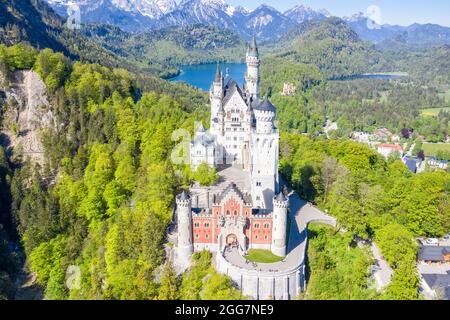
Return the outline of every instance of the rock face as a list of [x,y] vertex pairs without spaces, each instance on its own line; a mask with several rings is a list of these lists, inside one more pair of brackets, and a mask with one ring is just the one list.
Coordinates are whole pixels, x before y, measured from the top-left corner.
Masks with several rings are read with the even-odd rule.
[[43,129],[55,127],[55,119],[49,102],[46,93],[46,86],[37,74],[33,71],[16,71],[8,88],[3,88],[5,102],[3,105],[3,126],[0,132],[0,141],[2,145],[6,146],[8,152],[14,157],[30,158],[32,162],[38,163],[42,166],[44,162],[44,148],[41,139]]

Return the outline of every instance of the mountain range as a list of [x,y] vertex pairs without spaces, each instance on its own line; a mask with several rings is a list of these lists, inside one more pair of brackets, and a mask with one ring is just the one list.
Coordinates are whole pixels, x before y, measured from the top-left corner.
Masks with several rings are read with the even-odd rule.
[[420,24],[416,23],[409,26],[402,26],[385,24],[379,25],[367,18],[363,13],[359,13],[351,17],[343,18],[347,23],[359,36],[362,40],[371,41],[380,49],[413,49],[450,44],[450,28],[441,26],[436,24]]
[[278,39],[296,25],[305,21],[314,20],[322,20],[331,15],[325,10],[316,11],[304,6],[299,5],[283,13],[268,5],[262,5],[252,11],[241,6],[234,7],[221,0],[183,0],[178,4],[173,0],[80,0],[76,1],[70,0],[46,0],[53,9],[62,16],[67,17],[67,9],[76,2],[80,9],[82,23],[90,23],[111,24],[129,32],[140,32],[174,26],[185,26],[195,24],[205,24],[228,29],[236,33],[244,39],[249,40],[254,35],[261,41],[274,40]]
[[[176,26],[181,27],[196,24],[203,24],[230,30],[246,40],[250,40],[254,34],[260,41],[277,41],[298,25],[307,21],[324,20],[332,15],[326,10],[315,10],[303,5],[298,5],[284,12],[264,4],[253,10],[248,9],[241,6],[235,7],[228,4],[223,0],[182,0],[178,3],[174,0],[46,0],[55,11],[62,16],[67,17],[67,8],[76,3],[80,9],[82,23],[110,24],[118,27],[127,32],[140,32]],[[351,17],[343,18],[362,40],[374,42],[381,49],[398,49],[423,48],[437,45],[450,44],[450,28],[432,24],[414,24],[408,27],[391,25],[376,26],[366,15],[359,13]]]

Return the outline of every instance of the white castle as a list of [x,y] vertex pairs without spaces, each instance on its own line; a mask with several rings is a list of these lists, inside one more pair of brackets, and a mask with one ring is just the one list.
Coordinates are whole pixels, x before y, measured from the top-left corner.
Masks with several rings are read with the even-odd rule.
[[[246,55],[247,67],[245,82],[242,88],[235,81],[224,76],[218,66],[210,92],[211,108],[211,123],[209,132],[202,126],[196,129],[195,136],[190,146],[190,157],[192,169],[196,170],[203,162],[218,169],[221,179],[216,185],[210,187],[192,186],[189,192],[183,192],[176,197],[176,208],[174,220],[176,224],[176,242],[173,261],[180,272],[190,267],[192,254],[196,251],[208,250],[215,255],[215,266],[218,271],[229,276],[245,295],[257,299],[290,299],[299,294],[305,284],[304,248],[305,242],[294,236],[296,223],[289,224],[290,198],[280,191],[278,168],[279,158],[279,133],[274,123],[276,110],[268,98],[260,99],[260,62],[258,48],[254,38]],[[283,260],[279,262],[270,264],[249,263],[246,257],[252,248],[270,251]]]
[[202,125],[196,130],[195,137],[191,145],[191,165],[194,171],[202,162],[214,167],[222,165],[228,165],[241,166],[243,171],[249,172],[251,181],[251,194],[253,207],[264,209],[273,209],[273,197],[279,192],[279,176],[278,172],[279,152],[279,133],[274,124],[276,110],[268,98],[260,99],[260,62],[258,49],[255,38],[249,48],[246,56],[247,72],[245,79],[245,83],[242,89],[233,79],[225,79],[218,65],[215,78],[210,91],[211,111],[211,124],[208,134]]

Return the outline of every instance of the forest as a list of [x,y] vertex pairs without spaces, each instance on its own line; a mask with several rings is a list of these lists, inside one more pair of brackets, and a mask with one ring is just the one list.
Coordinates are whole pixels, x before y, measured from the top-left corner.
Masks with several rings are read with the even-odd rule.
[[[15,70],[33,69],[46,83],[58,125],[56,130],[48,129],[43,135],[46,162],[43,168],[25,159],[22,163],[12,163],[7,160],[4,149],[0,149],[1,222],[8,229],[12,238],[20,239],[31,270],[36,273],[38,282],[45,290],[45,299],[170,299],[178,297],[178,287],[195,287],[197,291],[185,292],[186,296],[213,298],[236,297],[238,293],[232,286],[229,279],[203,267],[210,257],[199,257],[200,275],[193,270],[179,279],[165,259],[164,246],[167,228],[171,221],[174,196],[195,177],[183,166],[172,165],[169,155],[177,141],[172,141],[171,136],[174,130],[182,128],[192,132],[195,120],[206,119],[205,96],[184,85],[170,85],[170,95],[152,79],[139,78],[125,70],[108,68],[93,64],[73,63],[63,55],[46,49],[39,52],[23,45],[11,47],[0,46],[0,66],[7,76]],[[2,295],[11,298],[13,284],[20,259],[2,231],[2,255],[9,257],[1,261],[2,278]],[[66,270],[71,266],[78,266],[81,273],[80,287],[68,290],[65,285]],[[211,275],[209,282],[197,283],[200,276]]]
[[[280,171],[302,197],[316,204],[324,211],[336,217],[341,228],[347,231],[342,235],[337,235],[332,231],[313,228],[312,249],[309,258],[314,261],[310,266],[313,270],[312,281],[308,290],[311,298],[345,299],[356,298],[376,298],[393,300],[418,299],[419,280],[415,266],[418,247],[414,237],[441,237],[450,230],[450,211],[449,202],[450,180],[447,172],[426,172],[419,175],[412,174],[400,160],[386,160],[375,151],[364,145],[346,140],[311,139],[304,136],[293,134],[283,134],[281,140],[281,150]],[[354,263],[346,280],[342,282],[339,278],[344,277],[339,270],[346,267],[344,260],[349,258],[343,252],[335,254],[328,252],[334,248],[346,251],[348,244],[355,248],[357,239],[374,239],[380,248],[383,255],[394,270],[393,281],[381,296],[375,295],[368,286],[367,279],[367,256],[357,248],[352,249],[351,260],[346,263]],[[336,283],[349,285],[345,294],[333,288]],[[351,277],[361,277],[357,282]]]

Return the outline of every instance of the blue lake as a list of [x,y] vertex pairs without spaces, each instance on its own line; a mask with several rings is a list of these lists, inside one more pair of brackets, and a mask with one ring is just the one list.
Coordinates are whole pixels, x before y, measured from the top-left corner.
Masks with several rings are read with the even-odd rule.
[[[185,82],[204,91],[209,91],[215,76],[217,64],[215,62],[210,64],[183,65],[179,67],[182,71],[179,76],[169,79],[172,82]],[[225,76],[228,70],[228,75],[233,79],[237,81],[239,85],[243,84],[247,67],[245,63],[221,63],[219,65]],[[382,80],[397,79],[406,76],[406,75],[383,73],[374,74],[362,74],[335,80],[342,81],[349,81],[359,79],[377,79]]]
[[385,74],[381,73],[377,74],[375,73],[373,74],[365,74],[355,75],[350,77],[346,77],[338,80],[345,81],[349,81],[359,79],[368,79],[383,80],[398,79],[406,76],[406,74],[403,75],[399,74]]
[[[214,63],[210,64],[203,64],[191,65],[179,66],[182,72],[179,76],[169,79],[169,81],[174,82],[185,82],[204,91],[209,91],[215,76],[217,64]],[[241,85],[244,83],[244,79],[247,67],[245,63],[223,63],[219,65],[225,75],[227,71],[229,76],[235,80]]]

